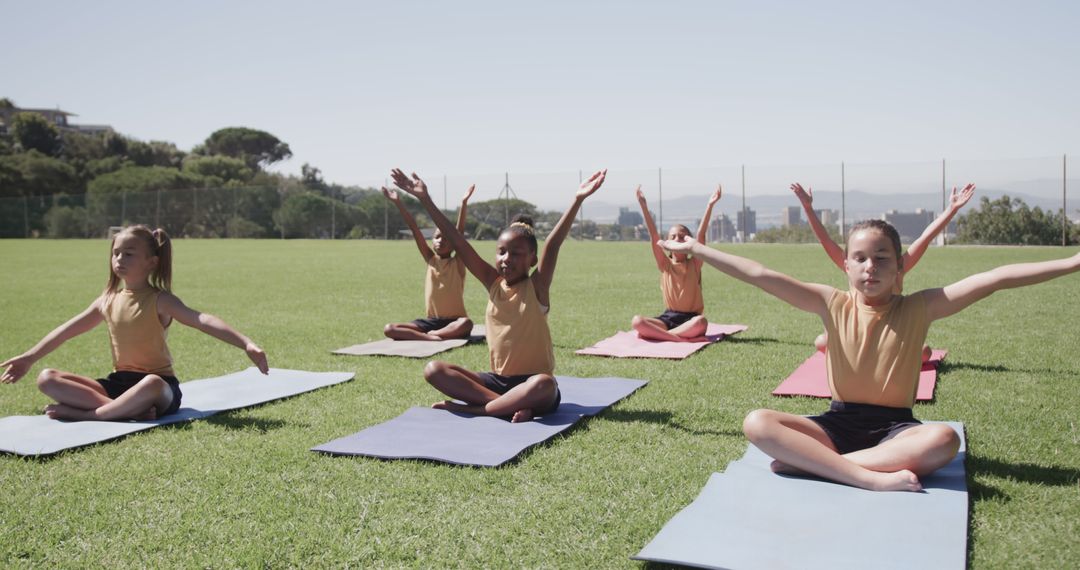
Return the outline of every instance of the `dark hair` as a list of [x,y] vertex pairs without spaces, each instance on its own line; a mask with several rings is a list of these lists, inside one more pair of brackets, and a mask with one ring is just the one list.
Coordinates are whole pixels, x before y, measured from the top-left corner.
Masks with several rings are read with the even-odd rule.
[[693,235],[691,231],[688,227],[683,224],[673,224],[670,229],[679,228],[680,228],[684,230],[687,234]]
[[146,225],[140,224],[126,227],[113,236],[110,245],[110,271],[108,283],[104,291],[104,295],[113,295],[120,287],[121,278],[112,271],[111,258],[117,237],[125,234],[134,236],[144,241],[148,248],[150,255],[158,257],[158,262],[156,267],[149,277],[149,286],[162,291],[169,291],[171,287],[171,241],[165,230],[160,228],[152,230]]
[[534,224],[533,220],[530,216],[522,214],[518,214],[512,219],[511,224],[501,233],[508,233],[515,237],[525,237],[534,253],[538,250],[537,239],[533,228]]
[[858,222],[850,228],[847,241],[845,244],[845,256],[847,253],[847,245],[854,233],[860,230],[869,229],[877,230],[889,239],[892,243],[897,262],[902,260],[900,237],[896,229],[886,221],[878,219],[869,219]]

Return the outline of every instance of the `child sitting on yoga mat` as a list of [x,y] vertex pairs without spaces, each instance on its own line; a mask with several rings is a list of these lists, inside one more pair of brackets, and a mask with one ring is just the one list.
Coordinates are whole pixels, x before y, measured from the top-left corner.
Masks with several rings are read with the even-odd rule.
[[442,361],[430,361],[424,369],[425,379],[443,394],[466,403],[462,404],[447,400],[433,404],[434,408],[481,415],[508,416],[516,423],[556,410],[562,397],[553,374],[555,363],[547,316],[550,305],[549,294],[559,250],[583,201],[601,186],[607,170],[598,171],[582,183],[570,208],[565,211],[552,230],[539,257],[537,242],[531,219],[520,216],[498,236],[495,266],[486,262],[465,239],[431,200],[425,184],[415,173],[410,177],[397,168],[392,173],[396,186],[420,200],[445,237],[449,239],[469,270],[487,288],[489,299],[485,316],[486,331],[492,372],[477,372]]
[[[957,188],[953,187],[948,208],[929,225],[923,232],[909,247],[902,257],[902,270],[897,277],[895,293],[902,294],[903,278],[918,262],[935,237],[946,228],[952,219],[974,194],[975,184],[968,183],[959,194]],[[812,204],[813,200],[812,189],[808,187],[804,190],[800,183],[793,183],[791,188],[803,207],[811,228],[831,260],[844,272],[845,255],[843,249],[833,241],[815,213]],[[826,351],[827,335],[823,333],[815,338],[814,345],[820,351]],[[928,361],[933,353],[930,346],[923,346],[922,361]]]
[[268,372],[266,355],[256,344],[215,316],[193,310],[171,293],[172,255],[170,238],[163,229],[152,230],[143,224],[124,228],[112,238],[109,281],[102,294],[83,311],[51,332],[26,353],[0,363],[5,369],[0,379],[4,383],[14,383],[27,373],[33,364],[71,338],[89,331],[104,321],[107,325],[112,349],[113,371],[107,378],[98,380],[72,373],[46,368],[37,377],[38,389],[58,402],[45,408],[45,414],[54,419],[83,420],[149,420],[168,415],[179,409],[182,395],[166,342],[168,328],[173,319],[245,350],[248,356],[264,374]]
[[[703,337],[709,323],[703,315],[704,305],[701,284],[701,273],[702,261],[681,252],[666,254],[657,244],[661,239],[640,186],[637,187],[636,194],[649,233],[652,252],[661,275],[661,289],[666,311],[657,317],[633,316],[632,327],[644,339],[666,341],[687,341]],[[697,233],[697,241],[705,243],[712,210],[721,197],[722,191],[719,185],[709,199]],[[681,224],[675,224],[668,230],[667,239],[680,242],[691,239],[689,228]]]
[[[473,322],[468,318],[464,303],[464,286],[465,266],[460,256],[454,256],[454,247],[437,228],[434,234],[430,248],[411,214],[407,210],[395,191],[383,187],[382,192],[398,209],[411,232],[422,257],[427,265],[425,281],[426,318],[417,319],[407,323],[388,323],[384,329],[385,336],[397,340],[440,340],[464,338],[468,337],[473,327]],[[467,204],[476,187],[470,186],[462,199],[457,220],[457,231],[463,233],[465,228]]]
[[751,260],[715,250],[695,242],[664,241],[660,245],[670,251],[693,254],[726,274],[756,286],[799,309],[819,315],[828,334],[827,369],[833,400],[828,413],[810,418],[766,409],[755,410],[745,417],[743,431],[756,446],[775,459],[773,469],[778,472],[794,473],[805,472],[849,485],[874,490],[921,490],[919,478],[949,463],[959,450],[959,438],[953,429],[943,424],[922,424],[911,415],[921,366],[920,355],[931,322],[954,314],[999,290],[1036,284],[1080,270],[1080,253],[1059,260],[1008,265],[971,276],[947,286],[901,295],[894,291],[903,266],[898,233],[892,226],[881,220],[868,220],[851,227],[845,260],[849,291],[841,291],[826,285],[806,283],[769,269]]

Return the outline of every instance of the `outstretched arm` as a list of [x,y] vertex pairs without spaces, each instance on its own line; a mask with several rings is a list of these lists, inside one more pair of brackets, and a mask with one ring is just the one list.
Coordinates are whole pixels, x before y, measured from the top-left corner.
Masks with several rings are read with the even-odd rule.
[[968,277],[943,288],[927,290],[927,309],[931,320],[941,319],[956,313],[999,290],[1021,287],[1036,284],[1075,272],[1080,270],[1080,252],[1070,257],[1057,260],[1006,265]]
[[395,191],[384,187],[380,190],[398,209],[404,221],[411,232],[418,248],[425,262],[430,260],[434,254],[412,216],[402,203],[400,198]]
[[903,257],[903,270],[906,274],[917,264],[935,237],[946,228],[951,220],[956,214],[972,197],[976,185],[969,183],[958,193],[957,188],[953,187],[949,206],[942,214],[937,217],[911,245]]
[[645,197],[639,184],[636,190],[636,196],[639,203],[650,238],[650,245],[656,262],[659,269],[663,270],[669,262],[663,250],[657,244],[662,238],[657,229],[654,221],[649,211]]
[[54,350],[69,339],[89,331],[104,320],[99,309],[100,297],[83,311],[49,333],[33,347],[21,355],[8,359],[0,364],[4,369],[0,379],[0,383],[14,383],[27,373],[33,364]]
[[475,190],[475,185],[470,185],[462,199],[458,214],[457,225],[458,232],[464,236],[467,217],[467,204]]
[[435,205],[428,192],[426,184],[414,173],[409,177],[402,170],[394,168],[392,172],[392,177],[397,187],[417,198],[426,209],[432,219],[442,232],[444,238],[450,240],[455,250],[471,273],[484,285],[485,289],[489,289],[498,277],[498,272],[494,267],[482,259],[479,255],[441,210]]
[[730,276],[753,285],[802,310],[824,316],[827,310],[826,303],[833,289],[829,286],[801,282],[789,276],[769,269],[755,261],[719,251],[692,240],[681,242],[667,240],[659,242],[660,246],[669,251],[689,253]]
[[545,241],[536,270],[532,278],[539,300],[547,305],[548,293],[555,269],[560,248],[568,233],[581,205],[587,197],[594,193],[604,182],[607,170],[603,169],[594,173],[580,185],[579,189],[570,208],[564,212]]
[[815,235],[825,250],[830,259],[843,271],[845,255],[843,249],[832,239],[827,230],[820,221],[813,210],[812,203],[812,189],[808,187],[804,190],[802,186],[798,183],[794,183],[790,187],[799,200],[806,214],[809,223]]
[[722,188],[719,184],[718,187],[710,197],[703,216],[701,220],[697,234],[697,241],[703,244],[707,243],[708,228],[712,213],[713,208],[720,199],[722,194]]
[[250,339],[238,331],[234,329],[221,319],[213,315],[197,311],[188,307],[176,296],[167,292],[162,292],[158,298],[158,310],[179,322],[242,349],[263,374],[267,374],[269,369],[266,355],[263,350]]

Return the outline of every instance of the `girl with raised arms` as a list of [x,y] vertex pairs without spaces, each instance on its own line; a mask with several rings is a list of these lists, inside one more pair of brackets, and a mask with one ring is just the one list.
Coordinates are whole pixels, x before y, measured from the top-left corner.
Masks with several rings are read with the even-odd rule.
[[193,310],[171,293],[171,242],[165,230],[136,225],[125,228],[112,238],[109,279],[105,290],[85,310],[51,332],[27,352],[0,363],[5,368],[0,381],[13,384],[27,373],[33,364],[71,338],[89,331],[102,322],[107,324],[112,349],[113,371],[107,378],[97,380],[74,373],[46,368],[37,377],[38,388],[57,402],[44,408],[49,418],[73,420],[146,420],[169,415],[179,409],[182,395],[166,340],[168,328],[174,319],[242,349],[263,374],[268,373],[267,356],[256,344],[217,317]]
[[[972,197],[976,186],[969,183],[958,193],[957,188],[953,187],[948,207],[937,217],[909,247],[901,259],[902,270],[898,275],[895,290],[897,294],[902,293],[904,275],[913,269],[936,236],[946,229],[951,220]],[[832,240],[823,224],[819,220],[813,208],[813,196],[811,187],[804,188],[798,183],[793,183],[790,188],[799,200],[806,214],[810,226],[830,259],[841,271],[845,271],[845,254],[843,249]],[[825,351],[828,337],[824,333],[815,338],[814,344],[819,351]],[[933,355],[929,346],[923,346],[922,358],[925,362]]]
[[[414,220],[395,191],[383,187],[382,192],[398,209],[411,232],[421,255],[427,266],[425,281],[426,318],[417,319],[407,323],[389,323],[384,328],[385,336],[397,340],[442,340],[468,337],[473,327],[473,322],[468,318],[464,303],[464,288],[465,266],[460,256],[455,256],[453,246],[438,228],[434,233],[430,247]],[[467,204],[475,189],[474,185],[469,187],[462,199],[457,220],[457,231],[464,234]]]
[[556,410],[561,397],[554,375],[554,353],[546,316],[550,307],[549,293],[560,248],[583,201],[603,185],[607,170],[598,171],[582,183],[570,208],[565,211],[549,235],[540,254],[531,220],[521,215],[498,236],[495,264],[491,265],[482,258],[432,201],[425,184],[415,173],[410,176],[396,168],[392,173],[395,185],[418,199],[473,275],[484,285],[489,297],[485,318],[492,372],[477,372],[442,361],[429,362],[424,371],[425,380],[448,397],[466,402],[461,404],[449,400],[436,403],[433,408],[483,415],[510,417],[516,423]]
[[[648,208],[646,199],[639,185],[636,194],[650,237],[651,250],[661,275],[661,290],[666,310],[658,317],[633,316],[632,326],[641,338],[664,341],[687,341],[703,337],[709,323],[703,315],[704,305],[701,283],[701,260],[682,252],[674,252],[668,255],[657,244],[661,238]],[[721,197],[722,190],[720,185],[710,197],[697,232],[697,242],[705,243],[712,210]],[[668,231],[667,240],[681,242],[691,239],[690,229],[681,224],[675,224]]]
[[950,285],[901,295],[894,291],[903,268],[899,237],[893,227],[879,219],[853,225],[848,240],[844,263],[850,289],[844,292],[825,285],[805,283],[767,268],[754,261],[709,248],[696,242],[668,240],[659,245],[669,251],[693,254],[724,273],[758,287],[801,310],[819,315],[828,334],[827,369],[833,400],[828,413],[810,418],[766,409],[755,410],[745,417],[743,429],[750,441],[775,459],[772,466],[776,472],[805,472],[845,484],[873,490],[921,490],[919,478],[949,463],[959,450],[959,436],[946,424],[922,424],[911,415],[921,364],[920,354],[931,322],[947,317],[999,290],[1036,284],[1080,270],[1080,253],[1064,259],[1007,265],[971,276]]

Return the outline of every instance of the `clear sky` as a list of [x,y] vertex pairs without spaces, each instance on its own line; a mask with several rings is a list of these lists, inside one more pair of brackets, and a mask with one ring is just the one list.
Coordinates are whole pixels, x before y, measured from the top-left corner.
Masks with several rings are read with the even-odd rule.
[[[266,129],[289,144],[295,157],[279,169],[296,173],[305,161],[321,169],[329,182],[376,185],[398,164],[437,180],[449,173],[452,189],[470,179],[484,180],[481,196],[497,193],[503,170],[529,178],[533,172],[576,183],[578,169],[612,168],[622,185],[654,181],[657,166],[677,173],[716,167],[730,188],[740,163],[752,171],[817,172],[839,163],[879,165],[919,164],[920,175],[940,185],[940,159],[980,161],[1048,157],[1046,177],[1060,176],[1060,155],[1080,155],[1080,2],[628,2],[416,2],[152,2],[144,1],[74,2],[2,0],[0,94],[25,107],[59,107],[78,114],[76,122],[107,124],[135,138],[173,141],[185,151],[225,125]],[[785,193],[784,185],[759,192]]]

